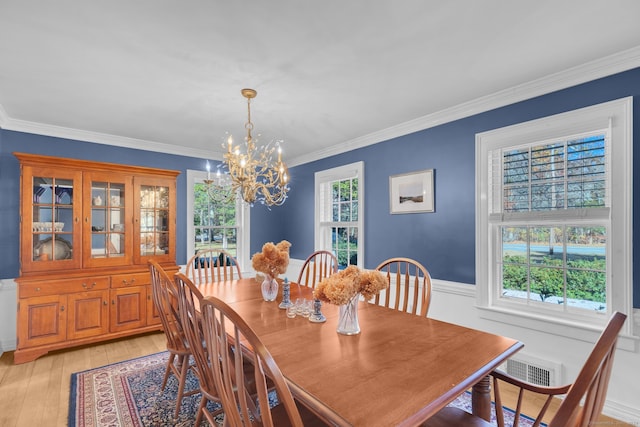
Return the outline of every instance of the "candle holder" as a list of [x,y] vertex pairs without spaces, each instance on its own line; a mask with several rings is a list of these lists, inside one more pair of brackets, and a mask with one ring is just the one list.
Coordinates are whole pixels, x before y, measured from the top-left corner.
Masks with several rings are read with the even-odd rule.
[[285,277],[283,281],[283,291],[282,289],[283,296],[282,301],[279,305],[279,308],[283,309],[287,309],[288,307],[292,306],[292,303],[290,299],[290,285],[288,279]]
[[321,323],[326,321],[326,318],[321,311],[321,307],[322,303],[319,299],[314,299],[313,306],[313,311],[309,317],[309,321],[315,323]]

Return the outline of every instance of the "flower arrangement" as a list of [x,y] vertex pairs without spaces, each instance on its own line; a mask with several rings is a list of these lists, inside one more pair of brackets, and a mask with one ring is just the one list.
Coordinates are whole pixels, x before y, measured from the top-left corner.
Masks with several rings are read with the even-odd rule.
[[318,283],[314,291],[314,298],[337,305],[343,305],[348,303],[353,297],[359,293],[363,296],[365,300],[370,300],[382,290],[387,288],[389,284],[385,276],[380,272],[375,270],[371,271],[369,270],[361,271],[355,266],[352,265],[343,270],[333,274],[329,277]]
[[252,266],[256,271],[261,272],[274,279],[280,274],[284,274],[286,272],[289,262],[289,250],[291,243],[285,240],[283,240],[277,244],[270,242],[265,243],[262,248],[262,252],[254,254],[252,258]]

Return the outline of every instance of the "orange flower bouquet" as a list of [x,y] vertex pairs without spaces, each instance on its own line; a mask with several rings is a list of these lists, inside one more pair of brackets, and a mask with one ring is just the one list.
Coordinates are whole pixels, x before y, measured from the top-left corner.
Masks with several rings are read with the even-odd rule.
[[265,243],[262,248],[262,252],[254,254],[252,258],[252,266],[257,271],[263,273],[272,278],[277,278],[279,274],[283,274],[286,272],[289,262],[289,250],[291,243],[285,240],[283,240],[277,244],[270,242]]
[[352,335],[359,334],[360,330],[357,313],[359,295],[363,296],[365,300],[370,300],[382,290],[387,288],[389,284],[387,279],[383,274],[378,271],[361,271],[355,266],[349,266],[346,269],[332,275],[319,283],[314,290],[314,296],[316,299],[340,306],[340,314],[338,322],[337,332],[346,335]]
[[347,304],[355,295],[361,294],[365,300],[370,300],[382,290],[387,288],[389,284],[385,276],[378,271],[369,271],[371,270],[360,271],[357,266],[352,265],[343,270],[335,273],[318,284],[314,291],[314,297],[320,300],[334,304],[339,305]]
[[258,272],[264,273],[266,276],[261,286],[262,294],[265,301],[275,301],[278,291],[278,284],[276,280],[279,274],[285,274],[289,263],[289,250],[291,243],[283,239],[280,243],[276,244],[270,242],[263,244],[262,252],[254,254],[252,258],[252,266]]
[[359,291],[366,301],[370,300],[380,292],[380,291],[389,287],[389,282],[385,275],[376,270],[366,270],[361,273]]

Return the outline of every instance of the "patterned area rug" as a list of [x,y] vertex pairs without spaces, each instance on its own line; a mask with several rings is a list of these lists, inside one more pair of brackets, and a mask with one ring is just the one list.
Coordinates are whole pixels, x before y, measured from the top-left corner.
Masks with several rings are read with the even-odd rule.
[[[169,353],[161,352],[150,355],[82,372],[71,374],[71,390],[68,425],[82,427],[193,426],[201,395],[198,393],[184,398],[179,418],[174,418],[175,402],[179,381],[171,374],[163,392],[161,386]],[[198,388],[198,381],[190,370],[185,391]],[[200,425],[205,426],[210,425],[205,421]]]
[[[71,378],[71,390],[68,423],[68,427],[136,427],[151,426],[156,427],[193,426],[201,395],[198,393],[184,398],[179,418],[174,418],[175,405],[178,383],[175,377],[171,376],[164,391],[160,389],[168,356],[167,351],[73,374]],[[466,392],[451,404],[470,411],[471,407],[470,393]],[[198,380],[190,373],[185,390],[198,389]],[[529,419],[521,420],[520,425],[526,427],[532,424]],[[210,410],[217,409],[211,403]],[[204,420],[202,426],[210,425]]]

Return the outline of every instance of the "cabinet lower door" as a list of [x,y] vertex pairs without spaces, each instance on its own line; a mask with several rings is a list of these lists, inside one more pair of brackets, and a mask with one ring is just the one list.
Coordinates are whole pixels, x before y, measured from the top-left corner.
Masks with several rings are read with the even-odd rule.
[[152,290],[152,286],[147,286],[146,293],[147,291],[147,325],[154,325],[161,324],[160,316],[156,307],[153,301]]
[[67,308],[67,295],[51,295],[21,299],[18,314],[18,348],[24,348],[55,343],[66,340]]
[[102,335],[109,332],[109,290],[99,290],[68,295],[68,302],[69,311],[68,316],[68,339],[76,339]]
[[129,287],[116,288],[111,290],[110,321],[110,331],[115,332],[139,328],[146,325],[146,309],[147,305],[146,296],[146,286],[131,286]]

